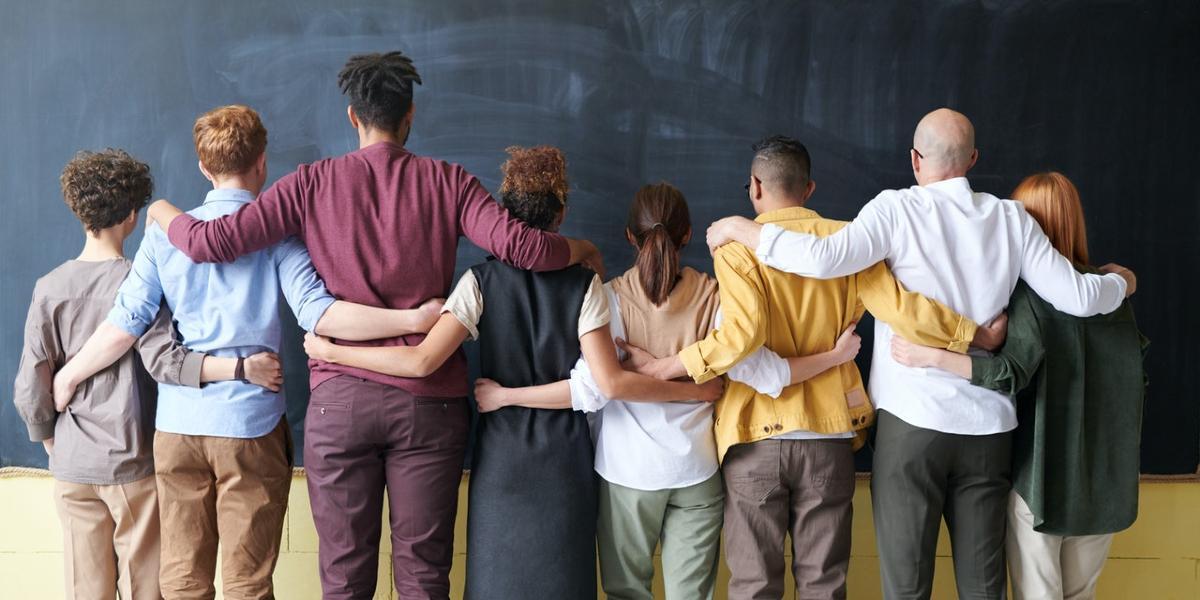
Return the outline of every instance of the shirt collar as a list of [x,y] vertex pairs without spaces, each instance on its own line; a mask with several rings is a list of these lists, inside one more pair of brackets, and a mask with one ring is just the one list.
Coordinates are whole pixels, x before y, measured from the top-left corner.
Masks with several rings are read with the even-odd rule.
[[763,224],[768,223],[801,219],[805,219],[820,218],[819,214],[812,210],[801,206],[795,206],[769,211],[761,214],[756,217],[755,221]]
[[254,194],[247,190],[239,189],[213,189],[207,193],[204,203],[227,201],[241,203],[243,204],[252,202],[255,198]]
[[923,187],[944,192],[950,194],[957,192],[964,192],[968,194],[974,193],[973,192],[967,179],[964,175],[964,177],[957,177],[936,182],[924,185]]

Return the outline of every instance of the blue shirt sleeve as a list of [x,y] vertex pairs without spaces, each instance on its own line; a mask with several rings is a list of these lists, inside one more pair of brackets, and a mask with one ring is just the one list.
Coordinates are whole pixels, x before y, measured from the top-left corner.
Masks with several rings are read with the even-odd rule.
[[323,281],[316,271],[306,247],[296,237],[289,237],[275,247],[274,254],[281,287],[285,298],[296,317],[298,324],[306,331],[314,331],[317,323],[329,307],[335,302],[335,298],[329,293]]
[[109,323],[131,335],[140,338],[155,321],[163,299],[163,291],[159,277],[156,259],[156,246],[166,242],[166,238],[161,229],[154,225],[147,230],[133,262],[131,270],[118,290],[114,305],[106,318]]

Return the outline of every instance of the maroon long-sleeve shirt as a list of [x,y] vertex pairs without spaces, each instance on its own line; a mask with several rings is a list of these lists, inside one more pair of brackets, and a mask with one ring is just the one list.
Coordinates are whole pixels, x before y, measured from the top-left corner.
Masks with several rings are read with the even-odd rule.
[[[507,214],[474,177],[458,165],[414,155],[398,145],[382,142],[336,158],[320,160],[283,177],[238,213],[204,222],[185,214],[173,220],[167,233],[171,243],[196,262],[229,262],[296,234],[307,246],[315,266],[331,293],[340,299],[375,306],[403,309],[412,308],[433,297],[445,297],[452,287],[458,236],[463,235],[507,264],[531,270],[554,270],[566,267],[570,259],[569,245],[561,236],[532,228]],[[350,374],[403,389],[417,396],[455,397],[467,395],[467,363],[460,349],[435,373],[422,379],[399,378],[339,365],[310,360],[312,388],[339,374]],[[371,342],[375,345],[419,344],[423,334]]]

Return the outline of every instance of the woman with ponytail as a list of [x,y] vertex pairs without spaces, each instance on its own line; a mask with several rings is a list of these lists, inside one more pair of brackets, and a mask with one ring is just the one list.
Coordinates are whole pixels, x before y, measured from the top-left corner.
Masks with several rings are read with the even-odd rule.
[[[571,410],[569,392],[561,399],[535,400],[499,410],[481,405],[469,484],[466,599],[502,600],[595,598],[596,586],[597,481],[593,471],[593,449],[586,416]],[[419,346],[373,347],[340,346],[310,335],[306,339],[305,349],[314,358],[403,377],[421,377],[439,367],[469,337],[478,340],[481,376],[513,387],[541,385],[566,379],[582,354],[591,368],[595,386],[605,394],[649,403],[699,399],[707,403],[719,398],[723,385],[660,381],[622,369],[609,329],[610,309],[599,275],[578,265],[554,272],[528,272],[491,259],[466,271],[444,305],[442,316]],[[501,202],[512,216],[539,230],[557,231],[565,217],[568,195],[565,158],[557,148],[545,146],[531,148],[509,147],[510,159],[502,166]],[[447,404],[441,398],[418,398],[415,428],[437,426]]]
[[[534,387],[511,388],[483,379],[476,382],[476,399],[481,412],[514,405],[566,404],[580,411],[594,413],[595,471],[600,475],[598,541],[602,586],[610,599],[651,599],[655,548],[661,543],[665,593],[667,600],[711,598],[718,563],[720,534],[723,521],[724,493],[713,432],[713,410],[710,402],[647,403],[605,392],[594,380],[595,368],[590,359],[578,361],[569,381]],[[665,182],[642,187],[635,195],[626,224],[626,237],[638,253],[633,267],[604,286],[611,311],[611,335],[658,356],[668,356],[705,337],[719,320],[719,298],[716,279],[680,264],[680,252],[692,236],[689,210],[682,192]],[[763,348],[729,372],[730,378],[775,396],[792,381],[792,373],[812,372],[811,361],[836,357],[835,365],[853,359],[858,349],[857,337],[848,332],[825,357],[802,357],[785,360]]]

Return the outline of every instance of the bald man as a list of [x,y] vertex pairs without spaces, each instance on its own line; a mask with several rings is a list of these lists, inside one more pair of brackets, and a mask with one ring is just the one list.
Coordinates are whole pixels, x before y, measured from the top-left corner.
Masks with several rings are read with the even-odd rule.
[[[977,322],[985,323],[1001,313],[1019,278],[1059,310],[1079,317],[1114,311],[1137,284],[1133,272],[1112,264],[1105,275],[1080,274],[1055,248],[1019,203],[971,190],[966,175],[978,159],[973,126],[963,114],[941,108],[926,115],[917,126],[909,155],[918,186],[882,192],[864,207],[854,221],[838,233],[823,238],[756,223],[739,217],[720,220],[708,230],[711,248],[736,240],[754,250],[759,260],[770,267],[803,276],[825,279],[850,275],[885,259],[905,288],[940,301]],[[1006,500],[1011,486],[1010,471],[1011,432],[1016,426],[1015,404],[1008,398],[936,369],[914,369],[898,365],[889,352],[892,328],[877,320],[869,392],[879,408],[871,486],[884,595],[888,600],[930,598],[937,536],[943,516],[949,528],[959,599],[1003,599],[1006,592],[1004,546]]]

